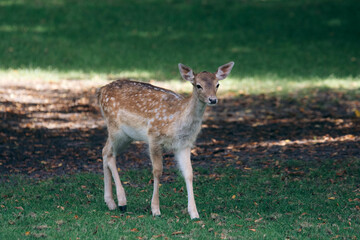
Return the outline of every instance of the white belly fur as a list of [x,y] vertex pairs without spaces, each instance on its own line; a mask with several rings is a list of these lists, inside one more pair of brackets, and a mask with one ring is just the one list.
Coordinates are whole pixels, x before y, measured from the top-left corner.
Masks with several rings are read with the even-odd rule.
[[133,128],[130,126],[123,125],[122,128],[122,129],[126,135],[127,135],[132,139],[136,141],[141,141],[148,142],[147,139],[148,139],[147,134],[147,130],[144,126],[144,128]]

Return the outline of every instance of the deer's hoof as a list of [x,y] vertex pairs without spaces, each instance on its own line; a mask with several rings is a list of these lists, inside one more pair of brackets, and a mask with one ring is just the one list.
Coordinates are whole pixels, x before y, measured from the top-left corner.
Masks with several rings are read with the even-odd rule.
[[119,206],[119,210],[122,212],[126,212],[127,208],[127,205],[123,205],[125,206]]
[[107,200],[106,203],[107,207],[108,205],[109,210],[115,210],[116,208],[116,202],[115,204],[114,200]]
[[161,217],[161,213],[160,210],[155,210],[157,211],[152,211],[152,213],[153,217],[160,218]]

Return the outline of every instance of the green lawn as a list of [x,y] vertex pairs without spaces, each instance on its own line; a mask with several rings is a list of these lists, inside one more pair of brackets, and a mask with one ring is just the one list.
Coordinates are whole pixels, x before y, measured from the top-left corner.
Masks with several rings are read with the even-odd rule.
[[1,196],[0,205],[0,239],[30,239],[45,236],[49,239],[118,239],[122,237],[145,239],[157,238],[164,239],[182,238],[203,239],[332,239],[358,239],[360,230],[360,159],[348,159],[348,160],[311,163],[292,161],[272,163],[264,168],[242,169],[196,169],[195,191],[198,208],[201,217],[200,221],[191,221],[186,210],[186,191],[182,191],[185,184],[180,176],[176,181],[163,183],[160,187],[162,218],[153,218],[149,212],[152,189],[150,170],[132,171],[122,174],[128,199],[128,213],[122,215],[119,211],[108,211],[103,200],[103,186],[102,175],[83,174],[36,181],[24,177],[14,176],[2,183],[0,187]]
[[[360,93],[360,0],[283,0],[249,1],[227,0],[223,1],[205,0],[182,1],[178,0],[128,0],[0,0],[0,81],[35,80],[57,81],[71,79],[102,81],[122,77],[131,77],[146,81],[154,79],[167,82],[170,87],[181,78],[176,65],[181,62],[192,67],[196,71],[215,71],[218,66],[231,61],[236,64],[229,78],[220,84],[224,94],[231,90],[237,93],[271,93],[275,92],[308,94],[314,88],[331,88],[355,95]],[[186,211],[186,191],[181,190],[185,184],[180,176],[175,182],[164,182],[161,188],[161,218],[153,218],[149,212],[152,190],[150,169],[139,172],[132,170],[121,175],[128,197],[128,213],[122,215],[119,211],[110,212],[103,201],[103,176],[92,174],[81,174],[74,176],[64,176],[38,181],[24,176],[0,177],[0,239],[31,239],[47,237],[47,239],[152,239],[194,238],[198,239],[355,239],[360,237],[360,159],[354,158],[340,161],[300,162],[279,158],[279,164],[271,163],[267,167],[247,169],[196,169],[195,191],[198,208],[201,217],[200,221],[191,221]],[[174,88],[183,90],[184,84]]]
[[191,66],[196,71],[215,71],[218,66],[232,60],[236,63],[230,79],[224,82],[225,90],[234,89],[250,92],[276,91],[280,87],[290,91],[297,88],[316,87],[343,87],[348,89],[359,88],[360,64],[360,46],[359,42],[360,2],[356,0],[295,0],[243,1],[229,0],[225,1],[207,0],[182,1],[178,0],[157,1],[153,0],[140,1],[50,0],[0,0],[0,75],[3,80],[7,77],[60,79],[69,78],[73,79],[131,77],[139,78],[145,80],[155,79],[159,80],[180,79],[177,68],[178,61]]

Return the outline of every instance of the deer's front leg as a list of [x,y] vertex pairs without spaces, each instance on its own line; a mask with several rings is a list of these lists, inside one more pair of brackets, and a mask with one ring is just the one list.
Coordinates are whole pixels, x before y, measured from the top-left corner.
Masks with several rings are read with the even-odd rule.
[[162,150],[160,146],[152,145],[150,145],[150,155],[152,163],[153,170],[154,184],[153,194],[151,203],[152,215],[155,216],[159,216],[161,215],[159,201],[159,188],[160,178],[162,174],[163,170],[163,167]]
[[191,149],[189,148],[184,148],[186,149],[179,150],[175,152],[175,157],[178,162],[180,169],[181,170],[185,180],[187,189],[188,199],[188,211],[190,215],[191,219],[195,219],[200,217],[199,216],[195,202],[195,200],[193,190],[193,171],[190,158],[191,152],[190,154]]

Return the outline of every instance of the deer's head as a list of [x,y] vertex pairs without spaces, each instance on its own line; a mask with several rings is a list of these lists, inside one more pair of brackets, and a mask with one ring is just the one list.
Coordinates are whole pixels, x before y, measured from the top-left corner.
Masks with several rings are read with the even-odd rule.
[[191,68],[180,63],[179,64],[179,70],[181,75],[183,79],[191,82],[194,87],[194,93],[196,93],[200,101],[204,102],[208,105],[215,105],[218,101],[216,94],[219,87],[219,81],[225,79],[230,73],[234,65],[234,62],[230,62],[226,64],[219,67],[215,73],[207,72],[202,72],[197,74],[193,72]]

